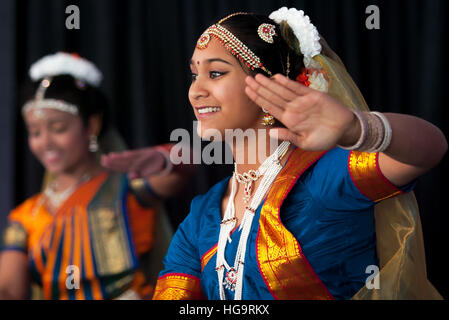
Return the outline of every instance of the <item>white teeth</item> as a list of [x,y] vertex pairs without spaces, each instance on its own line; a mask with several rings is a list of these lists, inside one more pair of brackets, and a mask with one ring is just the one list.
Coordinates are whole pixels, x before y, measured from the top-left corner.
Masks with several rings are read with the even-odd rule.
[[59,156],[59,152],[55,151],[48,151],[44,153],[44,157],[48,159],[50,159],[55,158]]
[[208,108],[204,108],[198,109],[198,113],[201,114],[217,112],[221,110],[221,108],[219,107],[206,107]]

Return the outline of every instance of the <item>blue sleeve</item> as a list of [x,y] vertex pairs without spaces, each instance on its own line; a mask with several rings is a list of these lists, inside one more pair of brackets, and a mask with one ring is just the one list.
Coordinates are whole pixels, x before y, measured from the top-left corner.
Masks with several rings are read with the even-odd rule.
[[166,274],[173,273],[182,273],[191,275],[199,278],[201,271],[201,260],[199,255],[198,244],[197,242],[200,222],[199,210],[196,210],[196,198],[192,200],[191,211],[185,219],[179,226],[171,242],[167,253],[163,261],[164,269],[160,272],[159,277],[161,277]]
[[411,191],[416,183],[416,180],[400,188],[393,185],[383,176],[378,167],[377,158],[378,154],[358,153],[351,152],[340,148],[336,148],[331,150],[320,159],[315,165],[307,177],[305,181],[314,198],[320,201],[325,208],[337,211],[348,211],[363,210],[368,208],[378,202],[396,195]]

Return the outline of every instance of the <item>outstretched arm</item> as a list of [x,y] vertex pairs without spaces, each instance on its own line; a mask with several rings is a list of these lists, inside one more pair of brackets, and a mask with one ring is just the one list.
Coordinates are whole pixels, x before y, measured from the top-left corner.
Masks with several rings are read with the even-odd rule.
[[[248,77],[246,92],[250,98],[284,124],[286,128],[278,128],[270,130],[270,135],[277,135],[280,140],[289,140],[300,148],[312,151],[332,149],[338,145],[349,146],[355,143],[359,138],[362,131],[357,117],[347,108],[327,94],[309,88],[282,75],[275,75],[272,80],[259,74],[254,78]],[[399,186],[407,184],[433,167],[441,160],[448,148],[446,139],[441,131],[430,123],[422,119],[407,115],[389,113],[385,114],[392,128],[393,135],[391,143],[387,149],[379,155],[379,165],[384,176],[394,184]]]
[[141,178],[146,179],[154,193],[161,198],[167,198],[176,195],[183,189],[195,170],[194,165],[185,165],[183,164],[174,166],[169,163],[169,154],[171,145],[159,146],[126,151],[121,153],[113,153],[102,156],[102,165],[110,170],[127,173],[131,179]]
[[[432,124],[422,119],[410,115],[391,113],[384,113],[392,128],[393,135],[390,145],[385,151],[379,154],[379,165],[383,174],[394,184],[398,186],[405,185],[426,172],[439,163],[446,152],[448,147],[446,139],[441,130]],[[347,133],[338,144],[341,145],[353,145],[361,134],[359,121],[352,125],[353,130],[348,130]]]

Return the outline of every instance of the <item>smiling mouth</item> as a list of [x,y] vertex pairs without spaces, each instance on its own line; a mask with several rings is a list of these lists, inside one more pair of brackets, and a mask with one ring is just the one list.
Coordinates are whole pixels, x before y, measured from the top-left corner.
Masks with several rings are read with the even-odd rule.
[[61,157],[61,153],[57,151],[46,151],[45,153],[44,151],[43,158],[45,162],[47,162],[54,163],[52,162],[58,161]]
[[198,113],[201,115],[207,114],[214,113],[221,111],[221,107],[199,107],[201,108],[197,108]]

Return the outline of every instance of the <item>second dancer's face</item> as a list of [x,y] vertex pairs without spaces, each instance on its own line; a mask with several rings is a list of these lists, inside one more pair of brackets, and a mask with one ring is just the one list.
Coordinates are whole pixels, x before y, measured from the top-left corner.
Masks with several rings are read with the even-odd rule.
[[44,109],[40,111],[30,110],[25,116],[25,121],[28,132],[28,140],[31,151],[42,164],[46,170],[53,174],[64,173],[68,173],[73,170],[76,170],[77,166],[82,165],[84,161],[88,161],[89,157],[88,145],[89,143],[89,135],[80,117],[61,111],[49,109]]
[[253,102],[249,98],[245,92],[245,79],[248,75],[239,63],[229,51],[222,46],[218,40],[212,38],[206,49],[195,49],[190,66],[192,74],[192,81],[189,92],[189,99],[201,127],[197,132],[201,137],[207,139],[209,134],[205,131],[211,129],[218,130],[224,139],[225,129],[240,129],[245,130],[251,128],[259,128],[263,114],[260,108]]

